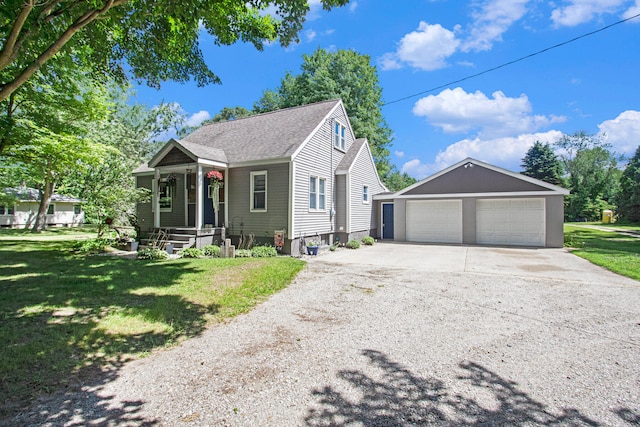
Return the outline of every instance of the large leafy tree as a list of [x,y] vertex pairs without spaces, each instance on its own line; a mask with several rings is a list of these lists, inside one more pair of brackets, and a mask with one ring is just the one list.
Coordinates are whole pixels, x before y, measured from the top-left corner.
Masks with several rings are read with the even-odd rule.
[[399,173],[389,161],[389,149],[392,139],[392,132],[382,114],[382,90],[379,84],[377,70],[371,63],[370,57],[351,50],[341,50],[334,52],[319,49],[311,55],[304,55],[300,74],[287,73],[283,78],[278,88],[265,91],[259,101],[254,104],[254,111],[259,113],[332,99],[342,98],[356,136],[368,139],[378,171],[383,180],[394,187],[403,187],[415,181],[407,175]]
[[601,136],[587,134],[583,132],[578,132],[571,136],[566,135],[555,144],[561,152],[560,157],[567,175],[567,182],[571,193],[565,200],[565,219],[570,220],[596,220],[600,218],[603,209],[611,209],[617,197],[619,186],[619,179],[621,172],[617,167],[619,158],[610,150],[610,146],[604,142]]
[[556,154],[553,151],[549,143],[543,145],[540,141],[536,141],[527,152],[522,160],[523,174],[555,185],[563,185],[562,172],[562,165]]
[[[70,59],[80,64],[91,64],[93,74],[102,77],[105,73],[124,81],[127,69],[135,78],[157,87],[164,80],[185,81],[193,77],[199,85],[219,82],[219,78],[206,65],[200,49],[201,28],[213,37],[213,42],[220,45],[229,45],[239,41],[252,43],[257,49],[262,49],[264,43],[279,40],[283,46],[295,41],[309,9],[308,0],[237,0],[215,1],[187,0],[177,2],[170,0],[143,1],[138,0],[5,0],[0,3],[0,101],[5,100],[39,71],[45,63],[63,58]],[[346,4],[349,0],[321,0],[325,9]]]
[[640,223],[640,145],[628,163],[620,179],[620,192],[618,198],[618,214],[620,219],[631,222]]
[[91,124],[86,137],[108,148],[99,163],[90,168],[77,169],[68,174],[62,185],[64,192],[85,200],[84,209],[87,221],[101,225],[107,217],[115,220],[117,224],[126,224],[135,220],[135,203],[149,196],[145,190],[137,188],[131,172],[154,153],[162,143],[160,139],[163,133],[179,125],[183,118],[174,104],[164,104],[151,108],[138,104],[131,105],[127,103],[127,96],[114,88],[111,92],[111,104],[105,120],[97,121]]

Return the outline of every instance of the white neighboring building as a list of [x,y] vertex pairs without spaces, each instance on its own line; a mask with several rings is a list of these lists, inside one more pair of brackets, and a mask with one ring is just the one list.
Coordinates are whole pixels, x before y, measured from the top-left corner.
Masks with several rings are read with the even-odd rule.
[[[40,195],[39,190],[27,187],[6,188],[3,193],[15,196],[18,200],[14,205],[6,205],[0,204],[0,227],[17,228],[33,227],[40,204]],[[81,226],[84,222],[84,213],[81,206],[82,200],[75,198],[58,194],[53,194],[46,217],[47,226]]]

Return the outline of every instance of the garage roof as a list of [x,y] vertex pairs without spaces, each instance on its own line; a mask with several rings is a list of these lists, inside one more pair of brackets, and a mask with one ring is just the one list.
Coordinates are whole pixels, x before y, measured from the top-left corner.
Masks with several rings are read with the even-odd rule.
[[569,191],[558,186],[473,159],[467,158],[393,195],[400,198],[458,196],[464,195],[473,196],[495,195],[508,196],[553,195],[568,195]]

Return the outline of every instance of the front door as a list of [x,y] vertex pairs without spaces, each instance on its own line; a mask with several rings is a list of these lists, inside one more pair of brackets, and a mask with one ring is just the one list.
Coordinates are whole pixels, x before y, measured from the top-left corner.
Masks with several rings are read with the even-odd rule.
[[393,203],[382,203],[382,239],[394,239],[394,207]]

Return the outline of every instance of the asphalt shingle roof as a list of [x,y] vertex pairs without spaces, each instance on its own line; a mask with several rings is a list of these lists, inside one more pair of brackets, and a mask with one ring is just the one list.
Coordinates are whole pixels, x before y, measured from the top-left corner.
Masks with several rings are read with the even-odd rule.
[[[36,201],[40,201],[40,194],[38,189],[27,187],[18,187],[14,188],[5,188],[5,194],[10,194],[18,198],[19,201],[23,202]],[[51,196],[51,202],[60,202],[79,203],[84,202],[80,199],[55,193]]]
[[354,141],[347,152],[345,154],[343,158],[338,165],[336,169],[336,173],[346,173],[356,159],[359,152],[363,145],[368,141],[364,138],[359,138]]
[[225,122],[214,123],[205,125],[178,142],[194,154],[202,158],[232,163],[290,157],[341,100],[331,100],[313,104],[285,109]]

